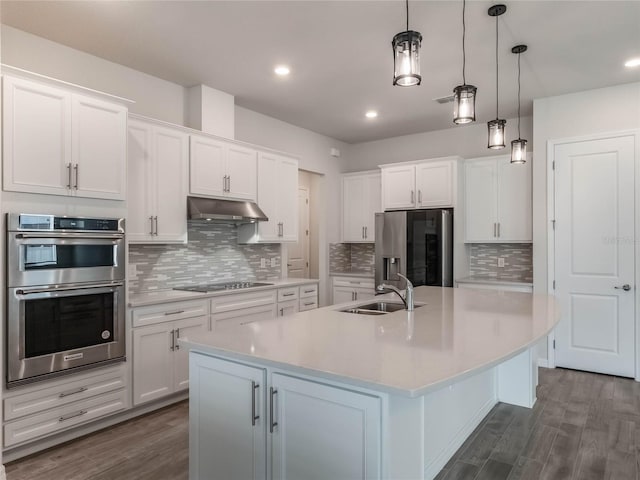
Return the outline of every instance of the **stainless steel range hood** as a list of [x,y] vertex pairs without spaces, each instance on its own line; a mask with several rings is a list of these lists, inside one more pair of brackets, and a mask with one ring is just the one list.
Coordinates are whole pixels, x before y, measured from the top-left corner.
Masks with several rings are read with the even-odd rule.
[[189,196],[187,199],[187,219],[196,221],[239,224],[254,223],[258,221],[268,221],[268,218],[256,203],[248,201],[241,201],[195,197]]

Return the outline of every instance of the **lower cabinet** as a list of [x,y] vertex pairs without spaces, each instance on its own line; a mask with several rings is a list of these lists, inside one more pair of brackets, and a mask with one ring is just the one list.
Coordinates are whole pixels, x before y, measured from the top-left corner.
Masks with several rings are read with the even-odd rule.
[[333,304],[337,304],[342,303],[360,300],[369,300],[375,298],[375,287],[373,279],[354,277],[333,277]]
[[199,316],[134,328],[132,333],[133,343],[133,402],[135,406],[188,388],[189,384],[188,357],[188,352],[181,350],[177,342],[178,338],[187,336],[191,333],[202,332],[209,330],[209,316]]
[[297,479],[324,480],[330,478],[381,479],[381,398],[295,377],[254,366],[245,365],[193,352],[190,357],[191,384],[190,395],[190,479],[222,478],[227,479]]

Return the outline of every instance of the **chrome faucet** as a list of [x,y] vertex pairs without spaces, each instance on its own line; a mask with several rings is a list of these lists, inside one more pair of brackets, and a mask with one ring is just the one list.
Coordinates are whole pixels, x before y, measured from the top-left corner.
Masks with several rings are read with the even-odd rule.
[[401,274],[397,273],[396,275],[402,278],[406,281],[406,289],[405,296],[403,296],[400,290],[395,286],[382,283],[376,287],[376,295],[387,293],[389,291],[396,293],[402,300],[404,304],[407,311],[414,311],[414,289],[413,285],[407,277]]

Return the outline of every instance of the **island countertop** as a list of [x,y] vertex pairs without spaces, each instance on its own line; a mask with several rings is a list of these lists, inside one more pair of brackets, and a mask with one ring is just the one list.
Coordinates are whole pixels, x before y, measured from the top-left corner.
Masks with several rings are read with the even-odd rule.
[[[416,287],[415,304],[425,304],[410,312],[403,310],[383,315],[373,316],[338,312],[344,308],[369,302],[352,302],[299,313],[290,316],[260,321],[241,326],[216,329],[210,332],[178,339],[182,345],[196,351],[288,370],[403,396],[417,397],[494,366],[526,350],[541,340],[553,329],[559,318],[559,310],[553,297],[549,295],[485,290],[429,287]],[[394,301],[397,297],[386,295],[376,298]]]

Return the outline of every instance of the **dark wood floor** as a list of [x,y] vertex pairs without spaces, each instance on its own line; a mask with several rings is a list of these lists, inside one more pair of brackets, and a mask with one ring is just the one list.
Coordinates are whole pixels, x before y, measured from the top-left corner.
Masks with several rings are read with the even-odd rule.
[[[498,403],[438,476],[436,480],[585,480],[600,479],[615,480],[638,479],[638,462],[640,458],[640,384],[632,380],[561,369],[541,369],[537,404],[532,410]],[[179,480],[188,478],[188,403],[181,403],[6,465],[8,480]]]

